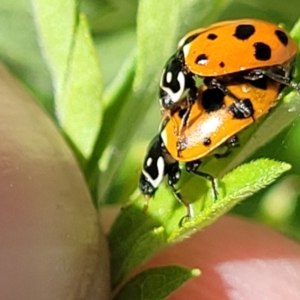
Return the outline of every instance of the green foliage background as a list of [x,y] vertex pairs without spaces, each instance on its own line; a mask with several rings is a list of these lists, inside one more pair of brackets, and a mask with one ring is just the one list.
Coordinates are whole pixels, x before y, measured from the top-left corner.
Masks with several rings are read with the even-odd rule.
[[[72,148],[84,173],[96,206],[118,203],[126,203],[136,189],[141,163],[148,144],[157,131],[160,119],[159,106],[157,94],[160,72],[166,60],[173,52],[180,37],[191,29],[208,25],[216,21],[241,18],[258,18],[281,24],[290,31],[300,16],[299,0],[290,0],[286,3],[280,0],[185,0],[172,1],[136,0],[87,0],[79,2],[71,1],[13,0],[2,0],[0,4],[0,60],[28,90],[53,119]],[[300,147],[299,96],[293,93],[285,98],[286,102],[270,114],[265,127],[259,127],[261,148],[250,152],[251,145],[245,142],[244,150],[234,155],[233,165],[230,158],[205,164],[205,168],[214,175],[223,174],[243,161],[264,157],[287,162],[293,168],[277,181],[234,207],[231,212],[262,221],[296,239],[300,240],[300,174],[299,151]],[[196,199],[207,188],[205,184],[194,178],[189,181],[184,174],[181,187],[189,199]],[[268,136],[262,129],[268,127]],[[295,34],[296,39],[300,40],[300,34]]]

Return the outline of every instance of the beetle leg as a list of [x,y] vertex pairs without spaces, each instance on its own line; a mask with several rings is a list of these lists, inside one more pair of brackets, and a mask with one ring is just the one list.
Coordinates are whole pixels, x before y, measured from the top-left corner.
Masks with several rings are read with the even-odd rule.
[[239,140],[237,136],[235,135],[233,135],[233,136],[229,138],[226,142],[227,145],[232,148],[240,146],[239,145]]
[[187,100],[187,107],[182,119],[179,129],[179,136],[181,133],[183,128],[188,125],[189,118],[192,106],[193,106],[197,99],[198,95],[198,89],[196,86],[195,81],[190,75],[186,75],[186,89],[188,89]]
[[300,92],[300,85],[292,80],[291,71],[289,65],[287,68],[279,66],[274,66],[276,67],[270,67],[263,69],[255,69],[248,72],[248,74],[243,76],[245,79],[252,80],[252,81],[257,80],[263,77],[264,76],[266,76],[273,80],[278,82],[284,85],[289,86],[295,89],[299,94]]
[[187,210],[187,215],[182,218],[180,222],[180,226],[186,221],[188,221],[194,214],[192,204],[191,204],[184,200],[181,194],[178,189],[176,189],[175,185],[178,181],[180,179],[181,173],[178,162],[171,164],[169,167],[167,171],[168,179],[168,184],[172,190],[173,193],[175,197],[179,202],[185,206]]
[[186,165],[186,171],[193,174],[197,175],[206,179],[211,182],[214,196],[215,200],[219,199],[218,198],[218,193],[215,181],[215,178],[211,175],[197,170],[199,167],[201,163],[201,161],[199,160],[194,160],[196,161],[187,162]]
[[226,150],[222,153],[218,153],[214,154],[214,157],[218,159],[220,158],[224,158],[228,156],[231,153],[230,148],[234,148],[239,146],[238,137],[235,135],[234,135],[226,141],[224,145],[225,147],[226,145]]

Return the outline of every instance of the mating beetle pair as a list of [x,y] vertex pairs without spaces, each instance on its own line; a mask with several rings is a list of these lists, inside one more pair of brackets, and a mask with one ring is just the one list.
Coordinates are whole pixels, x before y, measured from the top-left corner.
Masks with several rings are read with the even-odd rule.
[[[187,171],[211,180],[215,198],[217,198],[217,192],[213,177],[208,174],[198,171],[202,158],[210,154],[220,146],[225,144],[232,146],[236,144],[236,135],[242,130],[267,113],[274,105],[282,88],[286,85],[291,86],[300,92],[300,86],[293,81],[292,76],[294,62],[298,53],[298,47],[286,31],[276,25],[264,21],[247,19],[217,23],[205,29],[194,30],[185,36],[179,43],[177,52],[168,60],[162,74],[160,88],[160,102],[165,115],[160,131],[151,143],[144,162],[139,184],[141,192],[148,198],[152,197],[165,176],[177,199],[181,201],[187,208],[187,218],[192,216],[192,206],[184,201],[175,186],[180,178],[179,161],[185,162]],[[197,86],[197,78],[203,79],[203,85]]]

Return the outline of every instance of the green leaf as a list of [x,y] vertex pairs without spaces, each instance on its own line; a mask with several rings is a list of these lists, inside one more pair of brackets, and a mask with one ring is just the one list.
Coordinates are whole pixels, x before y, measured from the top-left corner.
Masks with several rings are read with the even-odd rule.
[[132,57],[132,52],[136,52],[136,28],[132,27],[112,34],[101,35],[97,35],[93,34],[97,54],[101,63],[101,68],[104,75],[103,80],[104,92],[108,86],[109,90],[115,85],[116,77],[123,77],[127,67],[125,67],[129,65],[130,57]]
[[228,20],[240,18],[249,18],[260,19],[268,21],[275,23],[282,24],[285,28],[290,29],[299,17],[300,13],[300,8],[298,4],[298,0],[289,0],[288,4],[283,2],[282,0],[263,1],[257,0],[248,1],[246,0],[233,0],[229,6],[222,12],[221,20]]
[[163,228],[160,223],[153,219],[147,214],[143,213],[142,209],[132,206],[125,208],[114,223],[108,236],[108,240],[109,244],[111,261],[111,272],[112,276],[111,280],[113,288],[117,286],[122,281],[129,271],[141,264],[146,258],[151,256],[155,252],[160,249],[165,245],[167,236]]
[[100,32],[108,34],[108,33],[115,32],[118,30],[122,30],[131,26],[135,25],[136,20],[137,0],[124,0],[120,1],[116,0],[105,0],[103,1],[87,0],[82,2],[82,8],[83,12],[87,14],[90,23],[92,28],[93,32]]
[[188,280],[192,278],[200,275],[200,271],[197,269],[192,270],[177,266],[167,266],[163,267],[160,267],[149,269],[138,274],[127,282],[120,290],[113,300],[126,300],[130,299],[139,300],[156,300],[165,299],[169,295],[175,290],[182,285]]
[[98,60],[89,32],[88,26],[84,16],[78,17],[76,9],[78,4],[74,1],[69,0],[64,2],[58,1],[33,0],[36,21],[45,56],[52,75],[53,84],[55,88],[55,102],[57,115],[59,124],[71,143],[85,158],[90,155],[101,124],[102,114],[101,100],[102,92],[102,83]]
[[102,90],[101,75],[94,47],[89,32],[88,26],[84,16],[80,16],[79,24],[76,31],[74,43],[70,57],[67,75],[62,90],[58,93],[56,102],[57,106],[57,111],[61,127],[68,136],[84,156],[87,157],[91,154],[97,134],[98,134],[102,119],[102,107],[101,102]]
[[259,159],[240,166],[235,169],[223,177],[220,182],[219,190],[219,199],[214,200],[210,192],[203,200],[194,203],[195,216],[190,221],[185,223],[183,227],[178,227],[173,231],[174,227],[168,226],[166,229],[170,228],[168,240],[173,243],[176,240],[184,238],[188,235],[193,233],[195,229],[200,229],[207,226],[231,209],[235,205],[246,198],[270,184],[285,172],[290,170],[291,166],[288,164],[268,159]]
[[34,16],[43,52],[48,64],[49,69],[51,73],[53,82],[56,92],[60,90],[66,75],[68,62],[76,28],[77,16],[77,3],[73,0],[62,1],[56,0],[50,2],[45,0],[31,0],[33,7]]
[[300,17],[297,22],[294,25],[293,29],[291,31],[291,36],[292,36],[294,40],[296,40],[299,45],[300,43]]
[[34,22],[30,9],[30,1],[26,0],[17,0],[13,1],[9,0],[0,0],[0,26],[1,30],[0,39],[0,61],[25,85],[32,91],[37,101],[53,116],[53,108],[52,89],[50,77],[47,67],[42,57],[36,37]]
[[[130,100],[132,84],[135,72],[135,68],[136,56],[134,50],[127,58],[125,62],[121,67],[119,73],[105,91],[103,97],[104,112],[103,115],[102,126],[98,134],[94,144],[93,150],[87,163],[85,170],[86,176],[90,189],[95,199],[98,199],[98,195],[96,194],[98,181],[99,171],[98,161],[101,159],[101,168],[105,170],[107,163],[107,158],[102,156],[106,150],[111,151],[110,143],[115,131],[119,131],[118,120],[121,116],[124,105]],[[102,185],[99,194],[104,190]]]
[[[240,166],[225,176],[220,180],[219,193],[219,200],[214,200],[211,191],[203,198],[203,196],[193,203],[195,214],[193,218],[189,221],[184,223],[182,227],[179,226],[180,221],[186,214],[186,208],[176,202],[174,196],[168,187],[160,187],[156,194],[154,199],[150,201],[148,212],[145,214],[143,210],[144,201],[138,201],[123,210],[115,222],[108,237],[111,254],[112,282],[114,286],[120,283],[127,274],[135,267],[141,264],[168,244],[173,243],[184,238],[202,228],[208,225],[231,209],[237,203],[271,183],[283,173],[290,169],[290,165],[280,162],[264,159],[260,159]],[[194,184],[190,188],[196,189],[199,187]]]

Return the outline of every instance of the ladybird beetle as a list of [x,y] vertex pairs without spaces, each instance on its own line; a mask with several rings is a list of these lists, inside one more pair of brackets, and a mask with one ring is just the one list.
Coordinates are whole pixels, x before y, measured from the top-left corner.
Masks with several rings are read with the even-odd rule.
[[[154,195],[166,175],[168,179],[167,181],[176,199],[185,206],[187,210],[187,214],[181,219],[180,224],[185,220],[193,216],[193,210],[192,205],[184,200],[179,192],[176,188],[175,185],[179,180],[181,176],[181,172],[178,161],[171,156],[164,144],[160,134],[158,134],[151,142],[149,146],[148,151],[144,160],[143,167],[139,182],[139,188],[141,192],[146,198],[146,202],[143,210],[147,210],[149,201]],[[190,173],[204,177],[211,181],[215,199],[217,199],[217,192],[214,179],[211,175],[201,172],[197,170],[200,165],[199,161],[186,162],[186,170]]]
[[224,95],[219,89],[212,89],[202,86],[199,90],[197,101],[192,105],[189,120],[188,126],[184,127],[179,137],[178,133],[184,112],[180,110],[173,114],[170,120],[164,127],[161,134],[165,146],[172,157],[179,161],[189,161],[203,158],[221,145],[228,141],[243,129],[251,124],[257,119],[266,114],[275,104],[279,94],[282,88],[282,84],[265,76],[259,80],[254,81],[234,82],[230,82],[226,87],[233,93],[239,97],[245,99],[244,103],[251,102],[253,105],[253,118],[244,118],[237,111],[229,96]]
[[[298,51],[298,46],[284,29],[274,24],[260,20],[245,19],[241,20],[226,21],[214,24],[209,27],[195,30],[186,35],[179,43],[179,49],[168,61],[162,73],[160,85],[160,102],[163,109],[173,111],[179,106],[186,93],[188,93],[187,104],[188,111],[197,98],[197,85],[194,78],[201,77],[205,85],[212,89],[220,89],[225,95],[229,95],[233,100],[237,110],[246,118],[251,117],[251,111],[239,103],[241,99],[226,88],[226,84],[232,80],[238,80],[242,78],[254,81],[266,76],[285,85],[293,86],[300,93],[300,86],[292,80],[293,65]],[[188,112],[183,122],[187,123]]]
[[154,196],[155,193],[162,181],[165,176],[169,177],[168,178],[168,184],[171,188],[175,197],[178,201],[186,206],[187,210],[187,216],[191,217],[193,213],[191,204],[185,202],[179,192],[175,187],[175,185],[179,180],[181,175],[181,171],[179,167],[179,163],[169,154],[165,147],[159,133],[151,142],[148,148],[146,156],[144,160],[143,166],[139,182],[139,188],[141,192],[146,198],[146,202],[143,210],[147,210],[149,199]]

